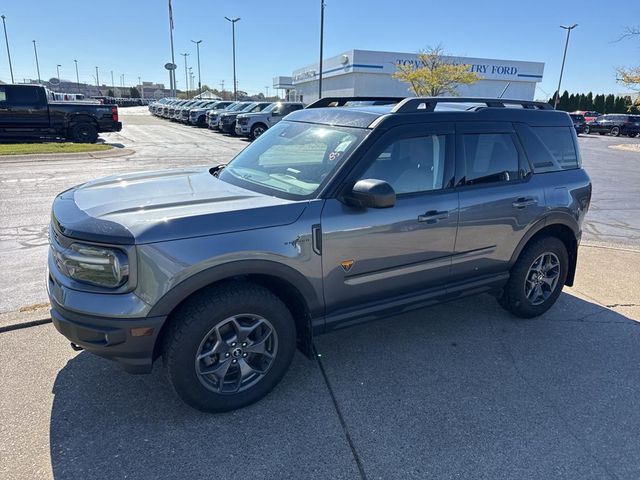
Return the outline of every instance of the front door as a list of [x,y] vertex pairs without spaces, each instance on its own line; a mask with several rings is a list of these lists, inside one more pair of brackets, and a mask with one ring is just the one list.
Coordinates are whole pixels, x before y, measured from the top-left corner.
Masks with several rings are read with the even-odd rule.
[[449,276],[451,258],[454,248],[458,216],[458,196],[452,187],[454,152],[454,129],[452,124],[423,124],[406,127],[396,127],[385,134],[374,144],[356,167],[349,181],[354,182],[360,179],[377,179],[386,181],[396,190],[396,203],[392,208],[376,209],[364,209],[348,206],[335,198],[327,200],[321,216],[322,239],[322,256],[326,310],[328,316],[370,306],[375,309],[375,303],[394,298],[409,297],[427,290],[445,286]]

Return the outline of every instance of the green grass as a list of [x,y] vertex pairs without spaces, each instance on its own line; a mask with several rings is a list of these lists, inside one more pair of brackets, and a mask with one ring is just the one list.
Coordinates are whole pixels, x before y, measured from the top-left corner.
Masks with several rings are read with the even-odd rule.
[[111,145],[99,144],[65,143],[25,143],[23,144],[0,144],[0,155],[38,154],[61,153],[75,153],[101,151],[113,148]]

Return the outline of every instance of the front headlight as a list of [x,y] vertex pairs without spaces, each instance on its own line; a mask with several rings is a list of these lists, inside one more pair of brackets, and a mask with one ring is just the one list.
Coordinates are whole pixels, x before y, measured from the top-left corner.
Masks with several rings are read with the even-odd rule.
[[59,250],[54,250],[55,260],[58,267],[65,275],[77,281],[103,287],[116,288],[127,282],[129,275],[129,266],[126,254],[120,250],[97,246],[74,243],[67,248]]

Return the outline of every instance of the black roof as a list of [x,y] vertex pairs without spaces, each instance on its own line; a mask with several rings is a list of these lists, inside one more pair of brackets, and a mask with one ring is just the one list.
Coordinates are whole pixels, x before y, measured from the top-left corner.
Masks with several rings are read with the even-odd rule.
[[311,104],[306,108],[289,114],[286,120],[366,128],[378,127],[383,124],[387,127],[407,123],[416,123],[434,121],[476,121],[521,122],[536,126],[571,126],[572,122],[566,112],[555,111],[548,103],[508,99],[462,97],[412,97],[408,98],[386,97],[327,97]]

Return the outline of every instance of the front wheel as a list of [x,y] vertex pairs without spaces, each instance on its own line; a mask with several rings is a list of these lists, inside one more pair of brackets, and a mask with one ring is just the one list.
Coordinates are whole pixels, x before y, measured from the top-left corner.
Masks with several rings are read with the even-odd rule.
[[188,301],[173,315],[171,327],[167,333],[163,355],[170,382],[181,399],[194,408],[208,412],[219,412],[237,409],[253,403],[267,394],[281,379],[290,365],[296,346],[295,323],[289,311],[281,300],[264,287],[247,283],[230,283],[225,285],[206,289]]
[[610,133],[613,136],[618,137],[620,134],[620,128],[616,126],[615,126],[611,128]]
[[547,237],[535,241],[526,247],[523,251],[510,272],[510,277],[499,300],[500,304],[507,310],[520,317],[529,318],[543,314],[555,303],[561,292],[567,276],[568,268],[568,254],[564,243],[556,237]]
[[251,132],[250,134],[252,139],[254,140],[263,134],[267,129],[266,125],[260,124],[256,124],[251,128]]
[[584,128],[583,132],[586,134],[589,134],[590,132],[590,128],[587,124]]

